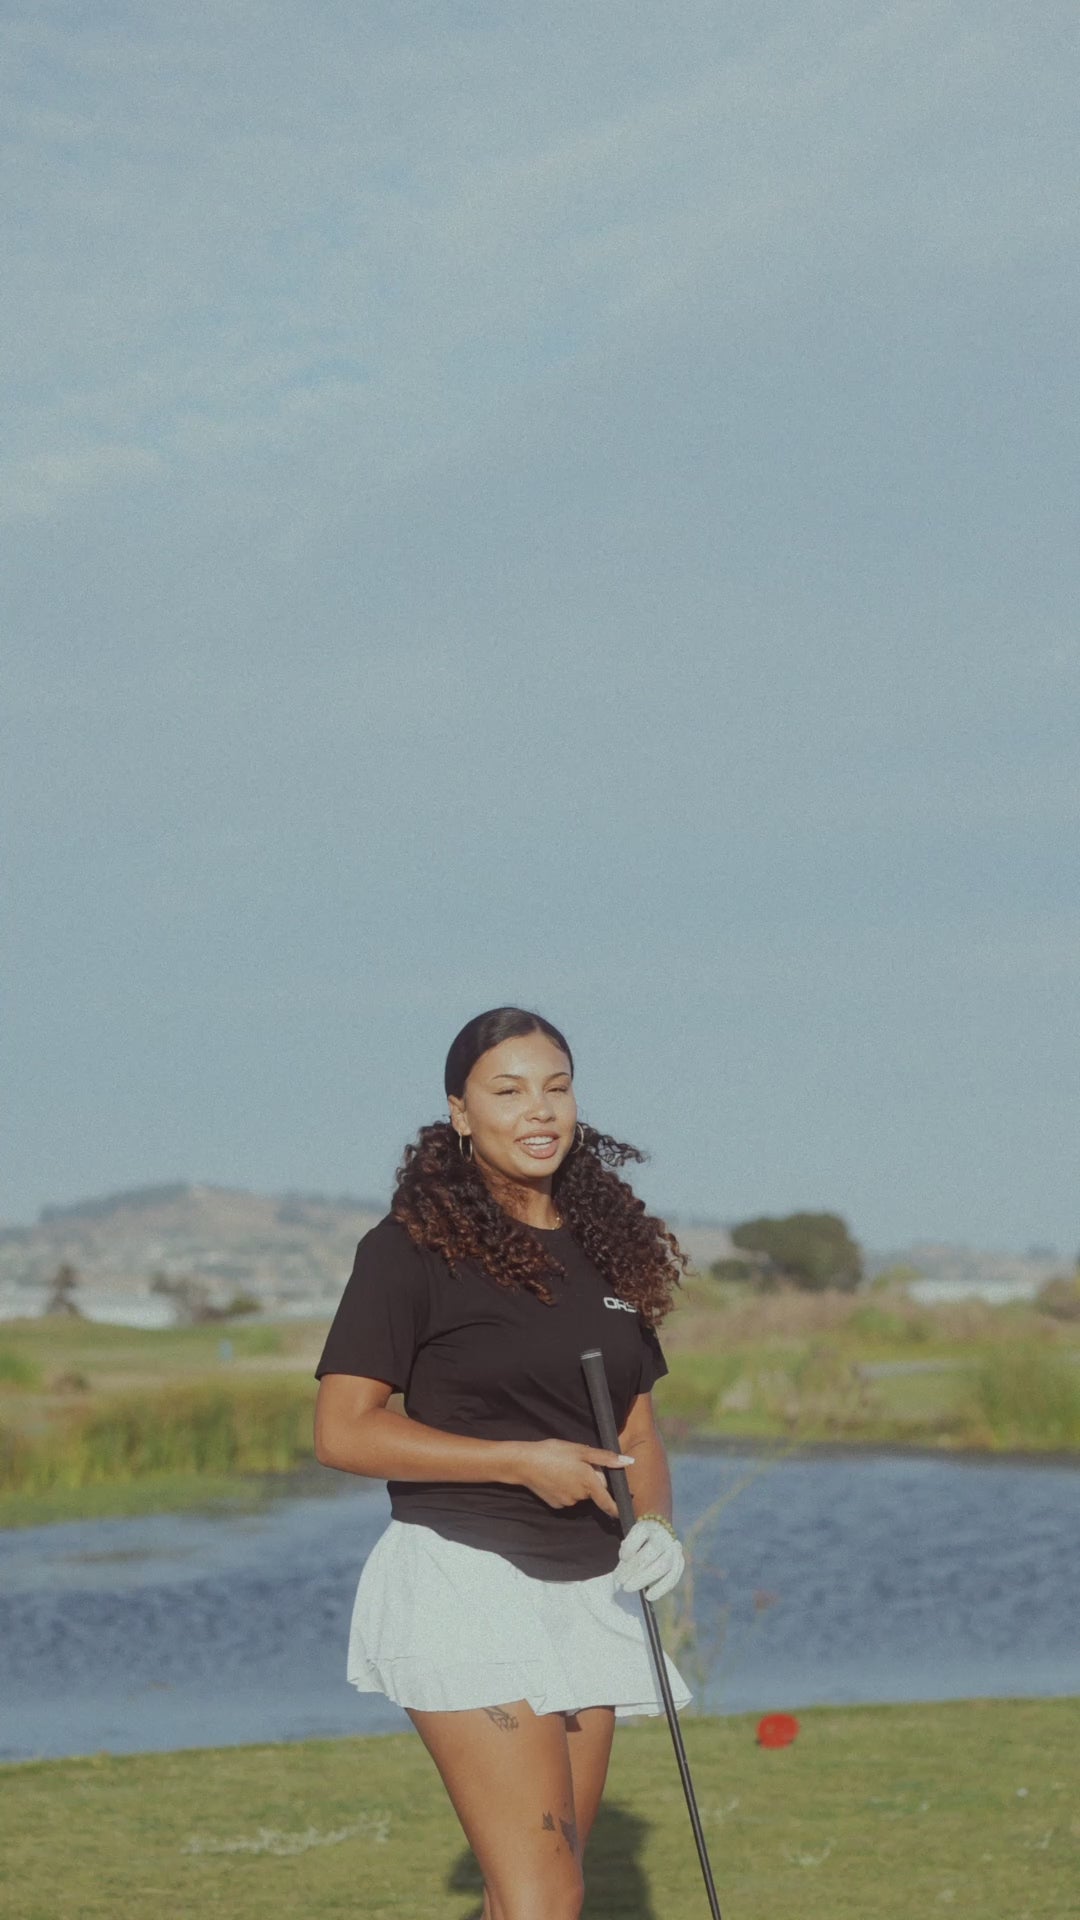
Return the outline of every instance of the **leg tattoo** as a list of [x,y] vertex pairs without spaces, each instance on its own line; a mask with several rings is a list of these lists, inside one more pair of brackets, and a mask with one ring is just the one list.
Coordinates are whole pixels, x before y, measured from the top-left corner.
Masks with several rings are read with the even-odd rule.
[[510,1714],[500,1707],[485,1707],[483,1710],[497,1727],[503,1730],[517,1730],[519,1723],[517,1717]]
[[[558,1824],[571,1855],[576,1854],[578,1847],[578,1836],[576,1820],[567,1821],[560,1817]],[[556,1823],[552,1811],[545,1811],[542,1816],[542,1829],[554,1832]]]

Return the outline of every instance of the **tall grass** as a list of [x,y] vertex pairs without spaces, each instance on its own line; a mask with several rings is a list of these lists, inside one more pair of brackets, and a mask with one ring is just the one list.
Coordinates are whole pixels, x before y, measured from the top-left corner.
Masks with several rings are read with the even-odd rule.
[[1001,1347],[985,1353],[972,1383],[975,1416],[983,1423],[992,1444],[1001,1447],[1071,1448],[1080,1445],[1080,1369],[1054,1348],[1023,1341],[1011,1347]]
[[729,1349],[749,1344],[798,1342],[825,1336],[843,1337],[856,1346],[903,1354],[905,1349],[957,1347],[1023,1338],[1053,1337],[1055,1329],[1051,1315],[1024,1301],[1000,1306],[976,1298],[930,1304],[917,1301],[897,1286],[867,1296],[866,1292],[844,1293],[833,1290],[810,1294],[790,1287],[768,1295],[744,1288],[734,1293],[694,1278],[687,1282],[686,1296],[662,1330],[666,1350],[692,1351],[703,1344]]
[[39,1386],[42,1378],[42,1369],[37,1361],[24,1353],[6,1347],[0,1349],[0,1385],[31,1388]]
[[869,1341],[879,1341],[891,1346],[924,1345],[935,1338],[936,1328],[933,1315],[906,1302],[900,1307],[895,1305],[890,1307],[872,1301],[854,1308],[846,1324],[849,1331]]
[[714,1351],[679,1353],[663,1383],[663,1391],[658,1401],[673,1431],[709,1426],[718,1416],[723,1393],[736,1381],[741,1369],[741,1357]]
[[135,1480],[151,1474],[184,1472],[211,1475],[240,1472],[282,1472],[312,1454],[313,1389],[308,1381],[282,1376],[270,1379],[167,1387],[155,1392],[117,1395],[71,1413],[62,1423],[38,1437],[0,1429],[0,1490],[36,1493]]

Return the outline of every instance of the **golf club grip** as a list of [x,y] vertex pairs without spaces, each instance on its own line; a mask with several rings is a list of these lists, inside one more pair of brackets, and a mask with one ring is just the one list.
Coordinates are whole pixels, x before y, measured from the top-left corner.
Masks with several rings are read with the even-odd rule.
[[[602,1353],[599,1349],[589,1349],[580,1354],[601,1447],[618,1455],[621,1449]],[[627,1480],[625,1468],[606,1468],[609,1486],[617,1507],[623,1536],[629,1531],[635,1520],[633,1501]]]

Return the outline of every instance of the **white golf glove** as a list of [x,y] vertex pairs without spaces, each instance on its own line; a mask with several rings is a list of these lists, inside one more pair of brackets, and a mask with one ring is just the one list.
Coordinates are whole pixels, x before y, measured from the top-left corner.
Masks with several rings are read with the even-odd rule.
[[685,1556],[679,1540],[671,1535],[660,1521],[649,1518],[636,1520],[621,1542],[614,1577],[615,1587],[630,1591],[644,1590],[649,1601],[654,1602],[674,1588],[684,1572]]

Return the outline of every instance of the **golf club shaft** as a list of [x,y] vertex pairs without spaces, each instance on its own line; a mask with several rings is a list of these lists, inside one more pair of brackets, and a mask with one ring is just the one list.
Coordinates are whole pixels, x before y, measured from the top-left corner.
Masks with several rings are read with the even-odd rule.
[[[645,1592],[641,1590],[640,1597],[656,1675],[665,1709],[713,1920],[721,1920],[721,1914],[678,1718],[671,1691],[662,1644],[654,1612]],[[602,1354],[597,1348],[583,1351],[581,1358],[601,1446],[617,1455],[621,1450]],[[632,1497],[624,1468],[607,1468],[607,1473],[612,1495],[615,1500],[624,1538],[635,1520]]]

